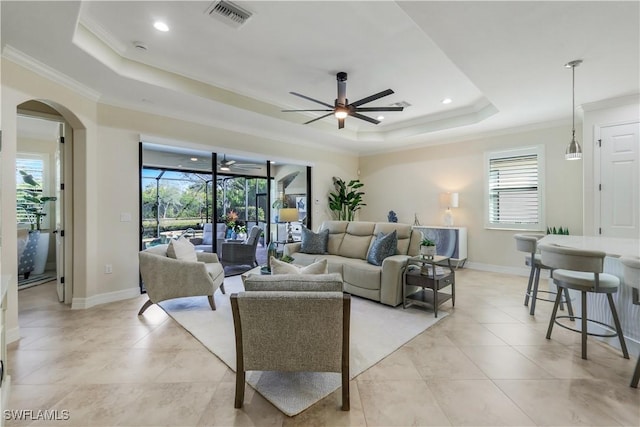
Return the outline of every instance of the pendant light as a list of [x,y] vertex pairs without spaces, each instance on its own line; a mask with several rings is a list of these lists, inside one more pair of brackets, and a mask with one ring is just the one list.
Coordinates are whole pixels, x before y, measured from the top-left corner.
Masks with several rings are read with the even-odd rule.
[[575,138],[575,67],[579,66],[583,61],[581,60],[576,60],[566,63],[565,65],[566,68],[572,68],[572,137],[570,142],[566,149],[565,156],[565,160],[578,160],[582,158],[582,151],[580,146],[578,142]]

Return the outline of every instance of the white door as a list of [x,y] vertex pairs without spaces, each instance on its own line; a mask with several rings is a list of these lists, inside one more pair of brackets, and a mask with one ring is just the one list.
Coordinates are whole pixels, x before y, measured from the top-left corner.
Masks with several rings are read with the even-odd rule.
[[64,154],[65,150],[64,141],[64,124],[60,122],[59,131],[59,139],[58,146],[55,152],[55,180],[56,192],[55,213],[56,223],[55,227],[56,245],[56,250],[57,292],[59,301],[64,303],[65,299],[64,272],[65,274],[64,249],[64,165]]
[[640,141],[640,122],[600,127],[600,187],[600,234],[607,237],[640,238],[640,168],[639,163]]

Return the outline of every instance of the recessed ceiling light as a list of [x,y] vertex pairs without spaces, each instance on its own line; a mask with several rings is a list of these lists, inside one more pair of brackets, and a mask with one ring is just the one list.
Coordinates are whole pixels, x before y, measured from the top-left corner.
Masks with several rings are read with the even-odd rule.
[[169,30],[169,28],[167,24],[161,21],[157,21],[153,24],[155,29],[162,32],[168,32]]
[[451,98],[445,98],[441,101],[443,105],[444,104],[449,104],[453,101],[452,100]]
[[384,120],[384,116],[380,115],[377,117],[378,122],[379,121],[380,121]]
[[198,158],[196,157],[191,157],[190,160],[194,162],[198,161]]

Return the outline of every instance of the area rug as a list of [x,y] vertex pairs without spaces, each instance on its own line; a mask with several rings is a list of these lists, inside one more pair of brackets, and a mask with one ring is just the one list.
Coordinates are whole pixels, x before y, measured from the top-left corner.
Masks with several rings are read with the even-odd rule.
[[43,284],[52,281],[57,280],[56,276],[44,273],[46,274],[32,275],[27,279],[20,278],[18,281],[18,289],[24,289]]
[[[394,308],[368,300],[353,296],[351,306],[350,377],[353,378],[386,357],[408,341],[447,315],[444,311],[436,320],[432,312],[413,307],[405,310],[401,306]],[[235,337],[229,295],[233,293],[243,291],[241,276],[225,278],[226,296],[217,291],[215,295],[216,311],[210,309],[207,298],[201,297],[184,298],[160,302],[161,307],[174,319],[235,372]],[[263,372],[254,371],[246,373],[246,382],[284,413],[290,416],[296,415],[339,388],[341,384],[340,373],[307,373]]]

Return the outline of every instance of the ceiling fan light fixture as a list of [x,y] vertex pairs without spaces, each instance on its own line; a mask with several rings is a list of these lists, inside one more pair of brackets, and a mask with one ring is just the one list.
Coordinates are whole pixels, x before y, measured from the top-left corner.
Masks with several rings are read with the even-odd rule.
[[230,171],[230,170],[229,166],[225,165],[221,165],[219,169],[222,171]]
[[334,114],[336,118],[341,119],[347,118],[349,110],[345,107],[341,106],[337,107],[336,108]]

